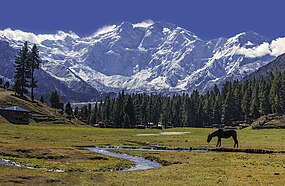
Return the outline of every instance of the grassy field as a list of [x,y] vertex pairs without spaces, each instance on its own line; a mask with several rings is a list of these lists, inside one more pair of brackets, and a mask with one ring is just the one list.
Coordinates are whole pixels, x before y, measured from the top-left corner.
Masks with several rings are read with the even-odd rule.
[[[154,159],[163,162],[163,166],[157,169],[144,171],[124,172],[113,171],[118,169],[131,166],[130,162],[119,159],[96,154],[78,147],[96,145],[130,147],[140,147],[144,144],[153,144],[170,147],[193,148],[215,148],[216,138],[209,145],[206,141],[207,135],[214,129],[180,128],[163,130],[113,129],[94,128],[86,126],[40,124],[32,123],[28,126],[9,124],[0,116],[0,158],[9,159],[36,167],[42,167],[52,169],[63,169],[65,173],[59,173],[36,170],[29,170],[24,168],[0,165],[0,185],[12,185],[16,184],[35,185],[175,185],[272,185],[283,185],[285,181],[285,153],[265,154],[231,153],[219,152],[196,153],[192,152],[184,153],[130,151],[126,153]],[[280,151],[285,151],[285,131],[281,129],[261,130],[253,130],[247,128],[237,132],[241,149],[264,149]],[[136,136],[138,134],[158,134],[162,132],[176,132],[190,132],[189,134],[179,135]],[[233,148],[233,139],[224,139],[221,147]]]

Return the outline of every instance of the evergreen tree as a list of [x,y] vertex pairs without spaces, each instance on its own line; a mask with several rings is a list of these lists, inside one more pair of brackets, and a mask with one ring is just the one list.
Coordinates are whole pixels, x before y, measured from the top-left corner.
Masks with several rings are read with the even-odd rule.
[[203,103],[202,107],[203,107],[202,113],[199,114],[203,114],[202,118],[203,118],[202,124],[203,123],[206,125],[211,125],[213,121],[212,122],[213,118],[213,109],[212,107],[214,103],[213,104],[212,99],[213,95],[212,95],[208,92],[202,97],[204,97],[203,99]]
[[284,114],[285,112],[285,74],[284,71],[282,75],[281,73],[281,85],[278,92],[279,92],[278,95],[279,93],[280,101],[281,113]]
[[70,103],[69,102],[66,104],[65,111],[68,115],[73,115],[73,111]]
[[161,115],[160,116],[160,121],[162,125],[162,126],[166,127],[166,128],[170,126],[171,122],[171,114],[170,107],[171,109],[170,102],[170,98],[166,98],[163,102]]
[[215,83],[213,90],[213,92],[215,96],[220,95],[220,91]]
[[182,105],[182,110],[181,108],[182,116],[182,125],[185,127],[190,126],[190,121],[191,123],[190,116],[191,118],[190,114],[191,116],[190,110],[191,112],[190,107],[190,99],[188,95],[183,95],[182,102],[183,102]]
[[174,128],[175,127],[181,127],[181,114],[182,116],[181,111],[181,98],[179,95],[178,97],[174,96],[172,99],[172,118],[171,122]]
[[8,81],[6,81],[4,85],[4,89],[8,89],[10,86],[10,82]]
[[96,106],[90,114],[91,106],[85,106],[80,112],[80,119],[91,124],[100,123],[104,124],[109,127],[134,127],[137,125],[149,126],[152,122],[156,126],[159,122],[166,127],[172,126],[177,127],[183,126],[186,127],[196,127],[211,126],[212,124],[229,123],[244,120],[248,122],[260,115],[265,115],[271,113],[284,114],[285,108],[285,73],[274,76],[273,75],[268,78],[264,79],[240,82],[236,81],[232,82],[226,82],[222,88],[221,93],[215,84],[213,90],[201,96],[197,90],[193,91],[191,95],[185,94],[177,96],[169,97],[161,95],[153,95],[139,94],[125,95],[123,92],[118,94],[118,97],[111,100],[108,96]]
[[107,125],[111,124],[110,123],[111,107],[111,101],[109,96],[106,96],[106,97],[102,105],[102,122]]
[[233,115],[232,113],[233,118],[232,119],[236,121],[240,121],[243,120],[242,109],[242,103],[241,105],[242,100],[241,87],[238,81],[234,81],[233,86]]
[[232,92],[232,85],[229,81],[227,84],[226,82],[224,89],[225,89],[224,94],[225,94],[225,98],[223,102],[222,111],[222,122],[225,124],[230,123],[232,121],[233,117],[233,102],[232,97],[233,99]]
[[262,76],[260,83],[259,98],[259,107],[262,115],[266,115],[270,113],[271,109],[270,103],[269,100],[269,96],[270,88],[269,83],[266,83],[266,82],[263,78]]
[[98,104],[96,101],[94,108],[92,116],[91,124],[96,124],[98,120]]
[[259,107],[259,100],[258,93],[259,95],[258,91],[259,91],[258,83],[254,80],[252,83],[254,84],[252,85],[253,87],[252,95],[250,105],[250,114],[253,119],[255,119],[259,117],[259,112],[258,107],[259,109],[258,105]]
[[242,87],[242,108],[243,116],[244,120],[248,121],[251,118],[249,117],[250,111],[250,107],[251,93],[251,89],[249,85],[249,81],[245,81]]
[[141,120],[140,124],[145,126],[146,124],[147,126],[148,120],[148,114],[147,110],[148,106],[147,104],[148,102],[147,95],[145,94],[143,94],[141,102],[140,110]]
[[220,94],[216,95],[214,104],[213,109],[213,123],[211,124],[220,124],[221,122],[221,104],[220,95],[218,95]]
[[42,95],[40,98],[40,102],[43,103],[44,103],[44,97]]
[[3,79],[1,77],[0,80],[0,88],[2,84],[3,83]]
[[113,122],[117,128],[118,126],[119,128],[123,126],[124,115],[123,110],[124,112],[124,92],[120,93],[119,92],[117,99],[115,99],[114,104],[114,108],[112,114],[112,118]]
[[201,103],[200,102],[200,98],[201,98],[198,90],[194,90],[190,97],[190,103],[189,112],[190,126],[195,127],[199,127],[197,126],[201,125],[201,119],[200,114],[202,111]]
[[27,42],[25,42],[24,45],[19,52],[18,55],[15,60],[15,73],[14,78],[15,82],[14,83],[14,87],[15,93],[22,97],[26,94],[28,93],[28,89],[29,85],[28,82],[28,78],[30,78],[30,71],[28,57],[29,52],[27,44]]
[[51,107],[59,109],[61,109],[61,105],[59,96],[57,92],[58,91],[53,91],[55,92],[51,92],[49,99],[49,101],[51,105]]
[[75,106],[74,115],[77,119],[79,116],[79,108],[77,107],[76,108]]
[[88,124],[90,124],[88,120],[89,116],[88,111],[88,107],[89,106],[85,105],[81,107],[79,114],[79,118],[83,121]]
[[32,48],[31,52],[29,52],[29,57],[28,55],[29,60],[29,64],[31,75],[30,73],[31,77],[31,81],[29,86],[31,89],[31,96],[33,102],[34,100],[34,88],[38,87],[37,86],[37,80],[35,80],[34,73],[35,70],[38,69],[39,69],[40,60],[39,57],[39,52],[36,45],[34,44]]
[[125,107],[124,110],[125,114],[124,119],[124,123],[125,127],[130,128],[136,127],[135,126],[135,111],[133,103],[131,96],[128,96],[127,102]]
[[281,114],[283,111],[283,107],[282,109],[283,104],[282,97],[283,97],[282,92],[283,94],[282,86],[283,88],[282,81],[282,74],[280,73],[278,73],[274,78],[270,91],[270,102],[272,106],[272,112],[274,113]]

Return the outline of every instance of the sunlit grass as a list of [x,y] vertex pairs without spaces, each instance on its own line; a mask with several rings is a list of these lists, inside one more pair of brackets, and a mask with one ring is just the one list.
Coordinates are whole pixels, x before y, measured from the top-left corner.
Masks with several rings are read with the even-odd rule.
[[[149,144],[171,147],[190,148],[215,148],[216,142],[215,137],[209,145],[205,140],[209,133],[215,129],[184,128],[166,129],[168,130],[112,129],[93,128],[86,126],[56,125],[31,123],[31,125],[17,125],[9,124],[0,116],[0,158],[10,159],[37,167],[54,168],[63,169],[65,173],[57,173],[35,170],[28,170],[24,168],[0,165],[0,183],[12,185],[18,183],[36,185],[40,184],[63,185],[182,185],[265,185],[269,184],[282,185],[285,180],[285,154],[257,154],[213,152],[203,153],[183,153],[130,151],[125,153],[146,157],[161,162],[164,166],[154,170],[127,172],[110,172],[117,169],[131,166],[130,162],[119,159],[96,154],[82,148],[78,146],[106,146],[139,147]],[[285,151],[285,141],[284,130],[277,129],[265,130],[257,130],[245,129],[238,131],[238,137],[241,149],[266,149],[280,151]],[[177,135],[137,136],[137,134],[158,134],[162,132],[179,132],[190,132],[189,134]],[[232,139],[222,139],[222,147],[232,148],[234,143]]]

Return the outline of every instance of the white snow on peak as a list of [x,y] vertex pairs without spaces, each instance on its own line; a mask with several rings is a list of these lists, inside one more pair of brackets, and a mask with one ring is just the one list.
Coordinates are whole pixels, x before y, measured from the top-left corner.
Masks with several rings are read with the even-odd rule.
[[105,25],[107,26],[103,26],[103,27],[98,29],[95,33],[92,34],[93,36],[94,37],[105,34],[110,32],[115,31],[115,30],[117,26],[115,25]]
[[196,89],[204,92],[210,89],[214,83],[221,84],[227,80],[239,79],[256,70],[260,67],[266,64],[276,56],[285,52],[285,38],[279,38],[270,42],[266,41],[263,37],[253,32],[244,32],[236,35],[230,38],[220,38],[209,41],[204,41],[194,34],[187,30],[169,23],[148,20],[133,24],[126,22],[119,25],[111,25],[102,27],[90,36],[81,38],[73,32],[66,33],[60,30],[55,34],[35,34],[18,30],[7,29],[0,31],[0,39],[8,41],[12,47],[18,46],[22,46],[22,41],[26,40],[39,45],[41,58],[45,60],[42,64],[42,69],[54,77],[61,81],[67,82],[70,87],[77,87],[77,82],[84,82],[83,85],[89,85],[102,92],[118,91],[124,89],[130,92],[160,92],[168,94],[175,92],[190,92]]
[[154,24],[154,21],[152,20],[145,20],[139,23],[133,24],[133,27],[139,27],[146,28]]

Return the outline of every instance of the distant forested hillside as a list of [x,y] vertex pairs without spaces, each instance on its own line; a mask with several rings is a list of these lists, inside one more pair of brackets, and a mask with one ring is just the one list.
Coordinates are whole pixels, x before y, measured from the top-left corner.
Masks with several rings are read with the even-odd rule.
[[282,54],[274,60],[268,64],[260,68],[256,71],[251,74],[244,79],[249,80],[253,80],[254,78],[259,79],[263,76],[264,77],[268,77],[272,72],[272,74],[276,74],[278,72],[284,72],[285,70],[285,54]]
[[[160,95],[135,94],[127,95],[123,92],[119,93],[117,98],[113,98],[107,97],[93,107],[89,104],[79,109],[75,109],[75,116],[91,125],[99,124],[106,127],[118,127],[131,128],[139,126],[144,126],[148,127],[154,125],[161,125],[165,127],[199,127],[212,126],[216,124],[232,125],[239,122],[250,122],[261,116],[273,113],[280,114],[285,114],[285,73],[275,72],[275,76],[271,73],[265,77],[261,77],[257,80],[255,79],[251,80],[228,82],[227,81],[220,91],[215,85],[214,89],[202,95],[196,90],[191,94],[176,95],[171,97]],[[284,59],[284,56],[280,56],[278,60]]]

